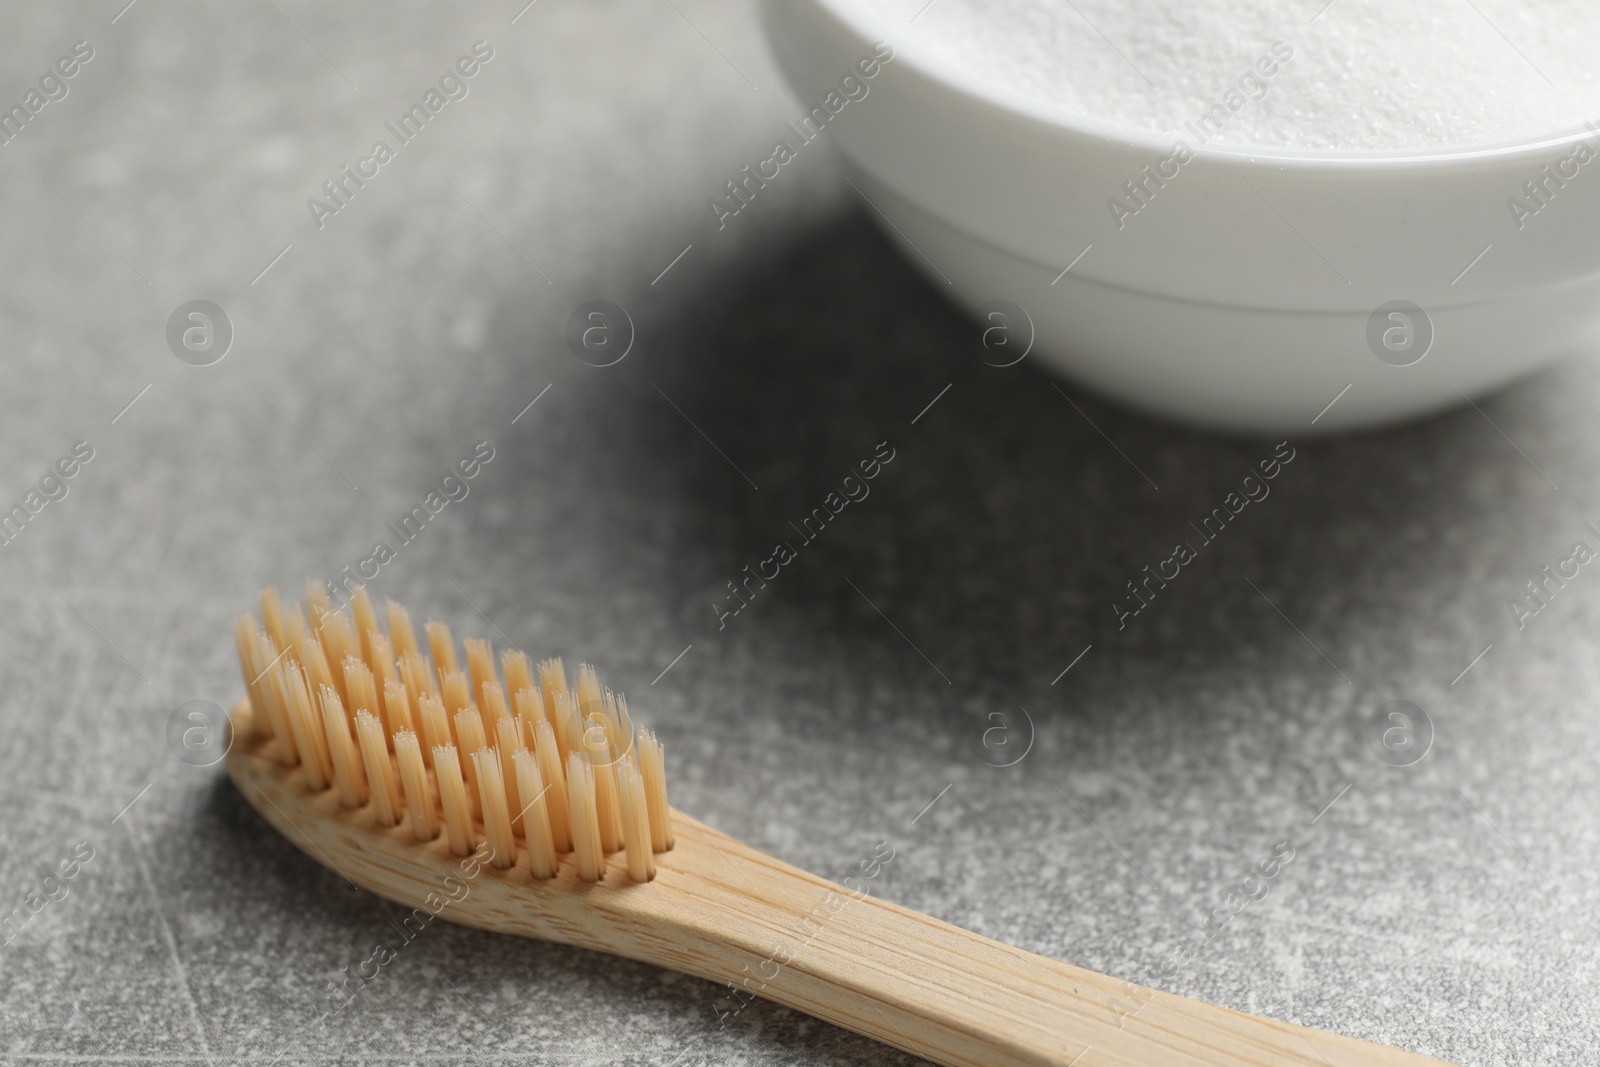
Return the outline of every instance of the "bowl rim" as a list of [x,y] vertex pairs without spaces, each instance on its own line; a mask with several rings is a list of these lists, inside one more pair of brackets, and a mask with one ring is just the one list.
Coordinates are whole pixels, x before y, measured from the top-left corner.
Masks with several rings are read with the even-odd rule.
[[[894,50],[894,64],[912,67],[924,78],[971,101],[1023,117],[1062,133],[1116,143],[1146,152],[1166,155],[1183,137],[1117,120],[1100,118],[999,85],[942,56],[912,32],[891,23],[862,0],[808,0],[865,41],[888,41]],[[1576,127],[1509,141],[1481,142],[1431,148],[1367,149],[1300,148],[1216,142],[1188,146],[1193,153],[1210,161],[1253,170],[1323,171],[1350,174],[1366,171],[1381,173],[1424,167],[1433,170],[1544,161],[1549,151],[1588,141],[1600,151],[1600,119]],[[772,4],[794,4],[801,0],[768,0]]]

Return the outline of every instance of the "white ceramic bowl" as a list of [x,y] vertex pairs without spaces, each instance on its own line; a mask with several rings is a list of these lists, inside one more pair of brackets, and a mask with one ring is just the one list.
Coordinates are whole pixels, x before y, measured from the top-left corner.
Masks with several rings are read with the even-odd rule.
[[[927,51],[905,28],[886,23],[856,0],[767,0],[765,20],[772,49],[803,108],[818,105],[881,39],[896,53],[821,134],[843,154],[857,186],[910,261],[970,310],[1000,299],[1024,309],[1037,335],[1031,355],[1103,394],[1149,412],[1228,431],[1307,434],[1393,422],[1453,405],[1555,359],[1600,344],[1600,158],[1572,164],[1576,144],[1595,155],[1600,137],[1585,129],[1514,144],[1412,152],[1348,152],[1191,146],[1195,157],[1176,171],[1120,229],[1107,202],[1173,153],[1173,137],[1080,115],[991,85]],[[1565,159],[1568,177],[1520,227],[1507,202]]]

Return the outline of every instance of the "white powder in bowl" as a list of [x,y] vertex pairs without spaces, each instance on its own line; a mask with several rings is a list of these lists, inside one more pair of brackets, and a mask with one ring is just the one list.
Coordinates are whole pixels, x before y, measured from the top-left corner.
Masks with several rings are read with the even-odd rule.
[[1197,143],[1336,149],[1412,149],[1520,140],[1579,128],[1600,116],[1600,67],[1593,54],[1600,41],[1600,0],[1294,0],[905,0],[865,0],[883,16],[940,56],[995,84],[1081,113],[1160,131]]

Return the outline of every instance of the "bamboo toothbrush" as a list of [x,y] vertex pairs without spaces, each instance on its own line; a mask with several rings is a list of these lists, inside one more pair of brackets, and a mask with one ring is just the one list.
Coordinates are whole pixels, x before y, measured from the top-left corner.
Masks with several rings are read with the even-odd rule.
[[487,641],[465,641],[463,668],[448,628],[429,622],[423,650],[404,607],[388,603],[386,633],[364,591],[355,590],[348,617],[313,582],[306,610],[286,610],[271,588],[260,595],[260,620],[241,616],[234,630],[247,694],[231,711],[234,737],[226,765],[240,792],[279,833],[350,881],[426,916],[625,956],[732,986],[738,998],[758,995],[947,1066],[1244,1067],[1416,1067],[1439,1060],[1202,1004],[1015,949],[868,895],[861,877],[854,888],[832,883],[771,858],[668,807],[662,746],[647,729],[634,730],[623,698],[604,689],[586,665],[571,685],[559,659],[533,665],[521,652],[505,651],[498,669]]

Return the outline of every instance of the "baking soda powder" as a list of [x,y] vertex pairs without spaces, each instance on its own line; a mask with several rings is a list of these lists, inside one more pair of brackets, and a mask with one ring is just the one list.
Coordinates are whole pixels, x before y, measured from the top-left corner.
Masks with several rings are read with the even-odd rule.
[[1592,0],[1547,0],[1519,5],[1508,0],[1299,0],[931,0],[866,0],[893,29],[995,85],[1090,116],[1169,133],[1195,147],[1206,143],[1326,149],[1414,149],[1520,140],[1579,129],[1600,115],[1600,72],[1588,54],[1600,39],[1600,4]]

